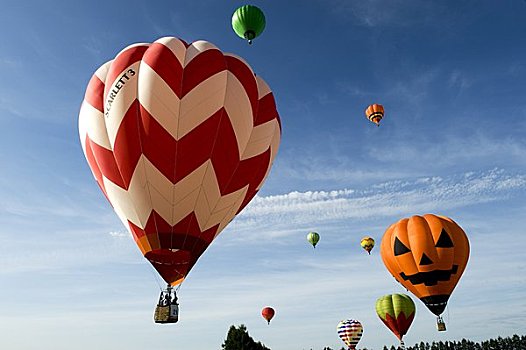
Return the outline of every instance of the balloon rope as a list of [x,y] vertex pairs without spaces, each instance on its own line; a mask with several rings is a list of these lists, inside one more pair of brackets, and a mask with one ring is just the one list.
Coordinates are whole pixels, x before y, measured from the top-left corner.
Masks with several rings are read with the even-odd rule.
[[161,292],[163,290],[161,285],[159,277],[154,268],[151,264],[147,264],[150,266],[148,269],[152,274],[154,278],[154,279],[158,285]]

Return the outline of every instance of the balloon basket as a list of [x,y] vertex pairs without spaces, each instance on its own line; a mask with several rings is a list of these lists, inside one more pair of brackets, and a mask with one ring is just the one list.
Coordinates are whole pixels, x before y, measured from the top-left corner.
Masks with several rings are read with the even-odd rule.
[[161,291],[158,303],[155,309],[154,316],[154,322],[162,324],[172,323],[176,323],[178,321],[179,311],[179,306],[177,302],[177,297],[175,291],[173,291],[171,286],[168,286],[166,290]]
[[439,315],[437,318],[437,330],[441,332],[444,331],[446,331],[446,327],[445,323]]

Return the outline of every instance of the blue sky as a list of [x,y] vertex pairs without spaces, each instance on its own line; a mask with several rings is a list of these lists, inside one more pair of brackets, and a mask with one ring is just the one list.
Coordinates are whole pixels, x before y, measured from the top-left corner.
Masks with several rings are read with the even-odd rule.
[[[526,239],[524,235],[526,202],[526,82],[526,2],[518,0],[484,1],[361,0],[254,1],[267,15],[267,28],[251,47],[235,36],[230,26],[230,16],[241,1],[15,1],[3,0],[0,13],[0,165],[0,347],[4,349],[219,349],[230,325],[244,323],[252,336],[274,350],[342,347],[335,328],[341,318],[361,319],[365,332],[359,346],[376,349],[397,342],[373,311],[376,298],[387,293],[404,292],[383,266],[377,246],[369,258],[359,247],[359,238],[368,233],[379,242],[386,227],[403,217],[430,212],[450,216],[466,230],[471,243],[471,259],[444,315],[449,331],[437,333],[433,315],[417,300],[417,317],[405,339],[408,344],[424,341],[470,338],[478,340],[524,332],[526,317]],[[158,279],[99,190],[84,159],[78,137],[77,117],[87,81],[98,67],[132,42],[151,42],[169,34],[190,41],[205,39],[226,51],[242,56],[274,91],[283,126],[282,144],[273,168],[257,198],[229,225],[199,260],[180,290],[181,322],[174,326],[157,326],[152,321],[153,307],[158,295]],[[387,113],[379,129],[365,119],[362,111],[373,102],[384,104]],[[317,230],[322,238],[315,252],[304,239],[309,230]],[[261,307],[272,305],[277,313],[269,327],[260,315]]]

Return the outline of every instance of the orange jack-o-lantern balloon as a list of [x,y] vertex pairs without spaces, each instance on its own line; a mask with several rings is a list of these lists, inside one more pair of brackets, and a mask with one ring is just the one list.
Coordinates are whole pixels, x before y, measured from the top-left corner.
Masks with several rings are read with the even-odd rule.
[[463,230],[450,218],[429,214],[403,219],[392,225],[386,230],[381,243],[381,254],[384,264],[397,281],[422,301],[432,313],[438,316],[444,311],[448,300],[462,274],[465,269],[469,256],[469,241]]

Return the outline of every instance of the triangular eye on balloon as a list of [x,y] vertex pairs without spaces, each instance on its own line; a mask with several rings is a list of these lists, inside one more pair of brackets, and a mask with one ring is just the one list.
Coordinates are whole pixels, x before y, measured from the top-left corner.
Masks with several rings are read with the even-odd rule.
[[440,248],[450,248],[454,247],[453,243],[448,233],[443,229],[442,229],[441,233],[437,242],[436,243],[435,247]]
[[395,239],[394,248],[394,255],[397,256],[407,253],[411,252],[412,251],[408,248],[396,237]]

